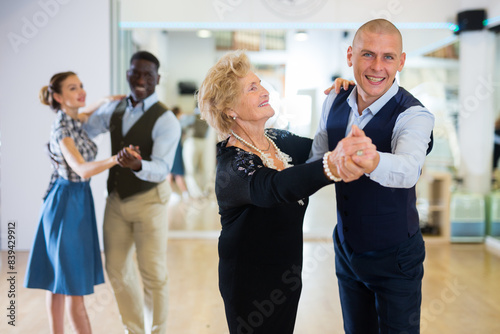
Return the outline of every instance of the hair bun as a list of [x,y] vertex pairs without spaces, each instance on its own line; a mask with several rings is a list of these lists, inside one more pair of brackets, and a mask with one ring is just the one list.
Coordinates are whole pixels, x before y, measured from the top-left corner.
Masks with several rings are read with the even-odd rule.
[[40,101],[42,104],[50,106],[51,105],[50,100],[50,96],[49,87],[47,86],[43,86],[40,91],[39,93],[39,97]]

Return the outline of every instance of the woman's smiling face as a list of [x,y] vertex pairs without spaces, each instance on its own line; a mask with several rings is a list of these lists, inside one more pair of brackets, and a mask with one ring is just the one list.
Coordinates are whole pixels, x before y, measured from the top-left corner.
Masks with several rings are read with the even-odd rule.
[[83,85],[79,79],[77,75],[71,75],[66,78],[61,84],[61,93],[55,93],[54,96],[55,100],[60,103],[62,109],[66,110],[71,109],[77,109],[85,106],[86,95],[86,91],[83,89]]
[[237,117],[242,121],[256,121],[263,120],[264,122],[274,115],[274,111],[269,102],[269,92],[261,85],[261,81],[256,74],[250,71],[247,75],[239,80],[241,89],[239,101],[234,109]]

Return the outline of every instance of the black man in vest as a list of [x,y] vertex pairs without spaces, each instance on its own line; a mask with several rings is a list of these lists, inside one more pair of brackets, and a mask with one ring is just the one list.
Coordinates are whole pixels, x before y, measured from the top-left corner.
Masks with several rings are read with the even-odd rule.
[[[167,313],[167,203],[171,190],[166,178],[170,172],[181,133],[180,125],[174,114],[159,102],[155,89],[159,82],[159,60],[147,51],[140,51],[131,56],[130,67],[126,74],[130,89],[130,93],[126,98],[104,105],[91,116],[86,124],[86,130],[92,137],[109,130],[111,138],[112,154],[117,154],[119,165],[110,170],[107,184],[108,192],[103,227],[103,233],[106,270],[112,286],[126,333],[144,334],[149,327],[152,333],[165,333]],[[134,254],[137,259],[137,268],[134,259]],[[137,271],[142,279],[141,285]]]
[[[432,147],[432,132],[435,117],[414,97],[399,85],[395,79],[397,72],[403,69],[406,56],[402,49],[402,38],[398,29],[386,19],[376,19],[366,23],[359,28],[347,53],[347,63],[353,69],[356,86],[336,94],[333,90],[324,101],[322,118],[314,140],[310,161],[320,158],[329,159],[337,166],[331,173],[335,184],[337,207],[337,225],[334,230],[335,261],[345,332],[351,334],[420,333],[421,288],[425,253],[424,241],[420,232],[416,201],[415,186],[421,173],[426,155]],[[324,155],[330,150],[335,150],[330,154]]]

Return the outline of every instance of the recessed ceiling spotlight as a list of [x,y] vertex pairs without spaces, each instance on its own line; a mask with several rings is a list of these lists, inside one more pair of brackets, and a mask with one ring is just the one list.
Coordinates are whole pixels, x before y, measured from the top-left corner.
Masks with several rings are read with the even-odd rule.
[[295,34],[295,40],[300,41],[306,41],[308,39],[308,35],[306,31],[297,31]]
[[210,30],[202,29],[203,30],[198,30],[197,32],[197,36],[201,38],[208,38],[212,36],[212,32]]

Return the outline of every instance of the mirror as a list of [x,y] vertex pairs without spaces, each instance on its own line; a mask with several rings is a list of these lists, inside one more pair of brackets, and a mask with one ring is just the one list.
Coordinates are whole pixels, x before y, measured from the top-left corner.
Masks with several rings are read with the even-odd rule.
[[[183,148],[184,162],[196,167],[195,172],[184,175],[186,183],[191,193],[192,199],[183,201],[178,187],[174,185],[175,192],[170,201],[170,216],[171,236],[197,233],[218,235],[220,227],[214,190],[215,152],[216,135],[211,128],[207,130],[202,140],[192,138],[192,127],[196,105],[193,93],[204,78],[206,73],[222,54],[232,49],[245,49],[257,73],[266,84],[272,98],[271,103],[276,111],[273,126],[284,128],[303,136],[313,138],[319,119],[324,96],[323,90],[331,85],[336,76],[353,79],[352,71],[346,64],[346,51],[351,42],[356,27],[342,26],[332,29],[223,29],[199,30],[192,27],[175,27],[145,28],[141,25],[122,24],[115,34],[117,60],[113,86],[116,93],[127,93],[128,86],[123,75],[128,67],[128,59],[137,50],[147,50],[159,57],[161,81],[157,89],[160,100],[171,108],[177,105],[182,111],[181,122],[185,125],[183,144],[189,146]],[[456,140],[456,122],[458,86],[458,69],[457,38],[448,25],[433,27],[424,25],[401,27],[407,59],[405,67],[398,79],[401,85],[418,97],[427,107],[438,115],[442,126],[437,132],[443,135],[435,137],[437,149],[435,159],[431,156],[429,161],[447,169],[457,163],[450,138]],[[328,204],[334,195],[333,187],[327,187],[312,197],[304,225],[305,235],[327,237],[331,235],[335,215],[324,217],[314,216],[315,207]]]

